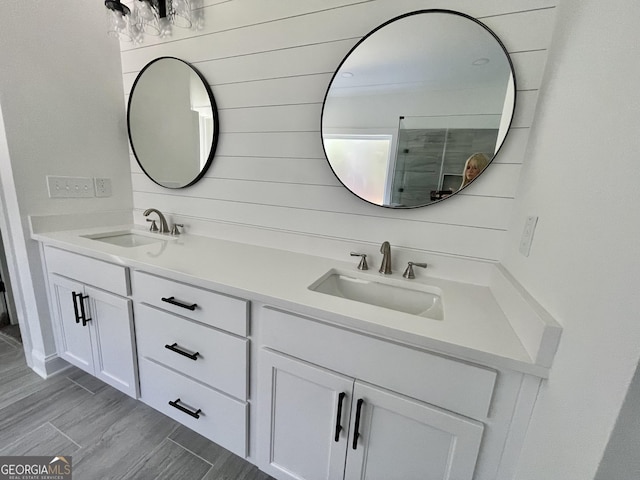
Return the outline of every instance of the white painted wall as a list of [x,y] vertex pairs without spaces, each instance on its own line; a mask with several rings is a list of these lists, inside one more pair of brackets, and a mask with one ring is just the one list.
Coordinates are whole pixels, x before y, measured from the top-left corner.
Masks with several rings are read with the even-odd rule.
[[[544,383],[538,399],[520,465],[518,480],[593,480],[640,357],[640,217],[637,212],[640,196],[637,175],[640,146],[640,97],[638,90],[640,79],[640,35],[637,21],[640,16],[640,4],[634,0],[601,3],[595,0],[567,0],[559,3],[557,23],[537,113],[523,167],[511,229],[503,263],[542,305],[564,326],[562,338],[548,382]],[[518,243],[526,215],[540,216],[529,258],[518,254]],[[607,480],[629,479],[637,477],[611,476]]]
[[[187,226],[185,231],[344,259],[352,249],[369,254],[373,264],[379,261],[379,244],[388,239],[394,248],[395,270],[404,268],[406,260],[428,261],[431,274],[474,282],[487,282],[487,266],[499,259],[506,236],[513,199],[536,102],[555,16],[555,0],[495,0],[479,2],[468,0],[380,0],[365,2],[358,0],[235,0],[231,1],[205,0],[199,12],[204,20],[198,31],[174,29],[171,38],[147,37],[141,47],[123,44],[122,66],[126,95],[143,65],[160,56],[175,56],[191,63],[201,71],[211,86],[219,108],[221,135],[212,167],[201,181],[188,189],[168,191],[150,182],[131,158],[135,219],[143,224],[142,211],[152,205]],[[353,45],[376,26],[398,15],[428,7],[456,9],[480,19],[501,37],[513,58],[517,72],[518,98],[513,129],[498,159],[483,176],[468,189],[441,204],[419,209],[398,211],[372,206],[353,196],[335,178],[324,157],[320,135],[320,118],[324,96],[332,74]]]
[[[0,103],[4,127],[0,139],[0,177],[4,202],[5,220],[10,228],[3,232],[6,247],[11,250],[14,275],[11,279],[13,286],[19,286],[22,307],[19,312],[21,328],[27,335],[27,359],[38,372],[42,374],[46,363],[55,352],[45,293],[45,286],[37,243],[29,239],[28,215],[93,212],[131,208],[131,184],[128,161],[125,113],[117,42],[107,37],[103,2],[68,0],[62,2],[9,0],[3,3],[0,18]],[[48,199],[45,175],[104,177],[112,179],[113,196],[109,198],[77,199]]]

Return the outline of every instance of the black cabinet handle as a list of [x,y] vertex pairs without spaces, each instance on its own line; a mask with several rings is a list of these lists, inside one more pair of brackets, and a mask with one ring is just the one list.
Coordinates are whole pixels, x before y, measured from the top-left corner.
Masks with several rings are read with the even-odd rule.
[[352,446],[353,450],[357,450],[357,443],[360,435],[359,431],[362,408],[364,401],[362,398],[357,400],[357,406],[354,433],[353,440],[353,444]]
[[174,343],[171,345],[166,344],[165,347],[166,348],[174,352],[184,356],[193,360],[197,360],[198,355],[200,355],[198,351],[192,354],[177,348],[177,343]]
[[82,297],[82,294],[79,294],[74,291],[71,292],[72,296],[72,300],[74,309],[75,319],[75,323],[79,323],[81,319],[80,316],[76,299],[76,297]]
[[161,300],[164,302],[172,304],[192,311],[196,310],[197,304],[187,304],[177,301],[174,296],[166,298],[162,296]]
[[341,425],[341,420],[343,404],[343,401],[347,393],[341,392],[338,397],[338,405],[336,421],[335,430],[335,442],[339,442],[340,431],[341,432],[343,428]]
[[197,419],[200,417],[201,409],[198,409],[194,412],[179,404],[180,400],[180,398],[176,399],[178,400],[168,402],[171,406]]
[[89,298],[88,296],[84,296],[81,294],[79,294],[80,306],[82,325],[85,326],[87,325],[87,322],[92,320],[91,318],[87,318],[84,305],[84,300]]

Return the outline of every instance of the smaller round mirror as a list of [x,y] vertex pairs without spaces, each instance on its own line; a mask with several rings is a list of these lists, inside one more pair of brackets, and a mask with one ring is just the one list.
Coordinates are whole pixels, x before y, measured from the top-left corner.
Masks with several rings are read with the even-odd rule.
[[373,204],[393,208],[410,208],[424,206],[447,198],[461,190],[484,170],[499,150],[509,129],[515,105],[515,82],[512,65],[506,50],[495,34],[480,22],[464,14],[446,10],[422,10],[397,17],[376,28],[359,42],[345,57],[332,79],[324,101],[321,125],[323,146],[330,165],[337,177],[352,193]]
[[154,60],[144,67],[134,82],[129,99],[127,120],[130,143],[138,164],[147,176],[156,183],[166,188],[182,188],[194,184],[203,176],[213,160],[218,138],[218,119],[215,101],[208,84],[196,69],[184,61],[170,57],[162,57]]

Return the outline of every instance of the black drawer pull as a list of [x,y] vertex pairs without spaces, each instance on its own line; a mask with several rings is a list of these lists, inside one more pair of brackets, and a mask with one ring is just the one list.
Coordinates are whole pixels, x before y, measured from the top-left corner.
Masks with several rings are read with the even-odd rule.
[[87,318],[84,305],[84,300],[90,298],[87,296],[83,296],[79,293],[80,306],[82,325],[85,326],[87,325],[87,322],[92,320],[91,318]]
[[179,398],[175,401],[171,401],[167,402],[173,407],[197,419],[201,418],[200,417],[201,409],[199,409],[194,412],[179,404],[180,400],[180,398]]
[[162,297],[161,299],[162,301],[168,303],[187,309],[193,311],[196,309],[197,305],[196,303],[189,305],[175,300],[175,296],[174,298],[173,296],[168,298]]
[[192,354],[184,351],[178,348],[177,347],[177,343],[173,343],[172,345],[165,344],[165,348],[184,356],[193,360],[197,360],[198,355],[200,355],[198,351]]
[[360,435],[359,431],[362,408],[364,401],[362,398],[357,400],[357,406],[355,423],[352,448],[355,450],[357,449],[357,443]]
[[335,430],[335,439],[334,437],[335,442],[339,442],[340,433],[343,428],[341,425],[341,420],[343,404],[343,401],[347,393],[341,392],[338,397],[338,405],[336,421]]
[[81,319],[80,316],[76,299],[78,297],[82,298],[82,294],[81,293],[79,294],[74,291],[71,292],[72,296],[72,300],[74,309],[75,318],[75,322],[79,324]]

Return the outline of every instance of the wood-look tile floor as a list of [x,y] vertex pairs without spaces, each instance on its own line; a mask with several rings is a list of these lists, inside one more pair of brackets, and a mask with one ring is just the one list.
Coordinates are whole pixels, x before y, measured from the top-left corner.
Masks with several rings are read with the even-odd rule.
[[74,367],[50,379],[43,380],[26,365],[22,345],[10,337],[0,334],[0,456],[44,455],[72,456],[74,480],[104,480],[111,479],[144,480],[274,480],[251,464],[140,402],[133,399]]

